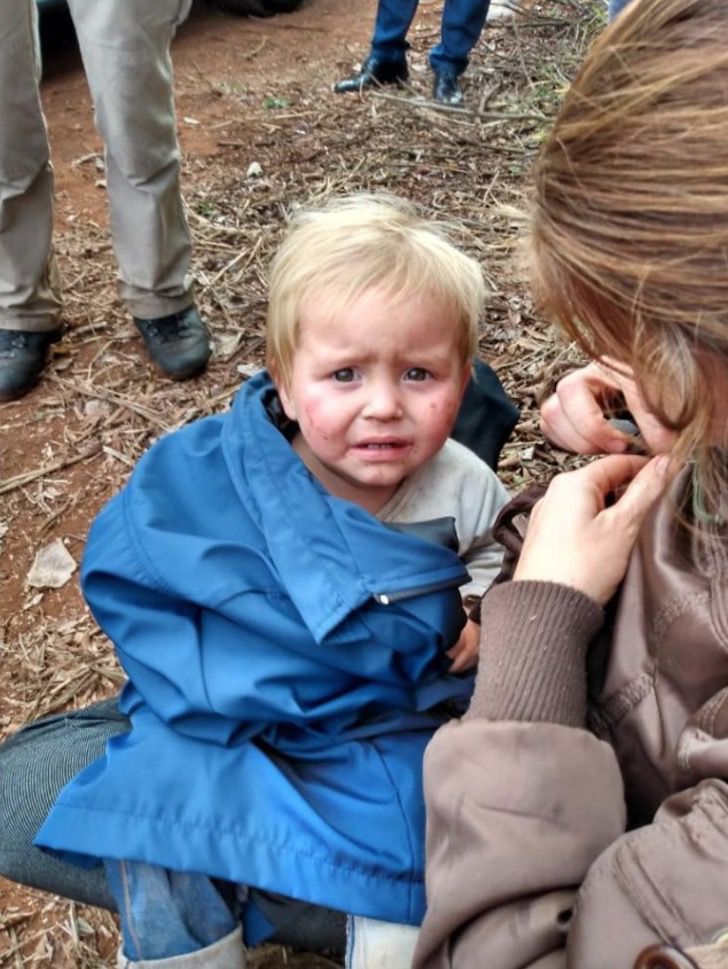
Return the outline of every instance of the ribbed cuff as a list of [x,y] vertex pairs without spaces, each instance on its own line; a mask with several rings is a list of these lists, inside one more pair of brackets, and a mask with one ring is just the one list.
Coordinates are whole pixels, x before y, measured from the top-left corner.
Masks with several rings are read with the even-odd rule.
[[481,621],[482,632],[478,673],[473,696],[466,717],[478,717],[494,720],[510,720],[557,723],[569,726],[585,726],[587,707],[585,658],[588,644],[602,626],[604,612],[595,601],[573,588],[555,583],[516,580],[492,587],[483,599]]

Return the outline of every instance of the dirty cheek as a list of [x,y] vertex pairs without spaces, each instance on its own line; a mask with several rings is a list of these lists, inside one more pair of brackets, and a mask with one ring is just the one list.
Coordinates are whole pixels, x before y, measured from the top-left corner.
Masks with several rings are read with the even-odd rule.
[[444,431],[446,429],[449,431],[454,423],[457,413],[458,405],[454,403],[447,405],[443,407],[435,402],[430,402],[429,407],[431,420],[433,428],[438,428]]
[[321,403],[313,399],[313,401],[307,401],[304,408],[306,423],[308,429],[324,440],[329,440],[331,436],[330,430],[327,428],[327,424]]

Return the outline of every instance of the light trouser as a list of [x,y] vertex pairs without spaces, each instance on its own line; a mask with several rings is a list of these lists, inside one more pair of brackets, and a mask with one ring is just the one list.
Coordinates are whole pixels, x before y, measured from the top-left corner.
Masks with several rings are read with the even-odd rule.
[[[235,897],[224,900],[212,880],[202,875],[173,872],[143,863],[108,860],[104,863],[107,882],[116,902],[122,928],[122,949],[118,965],[127,969],[244,969],[246,962],[242,934],[232,910],[236,907]],[[411,964],[418,931],[415,927],[360,917],[348,917],[347,925],[346,969],[407,969]]]
[[[106,173],[113,240],[119,267],[121,297],[134,317],[151,318],[175,313],[192,303],[188,279],[190,239],[182,207],[179,183],[180,156],[176,137],[170,46],[176,27],[189,13],[190,0],[68,0],[95,109],[97,126],[106,146]],[[38,91],[40,64],[35,0],[14,0],[2,4],[0,23],[0,229],[0,329],[52,331],[59,325],[60,303],[53,265],[52,236],[52,179],[47,134]]]
[[[465,70],[470,52],[478,40],[486,19],[490,0],[444,0],[441,27],[441,41],[430,51],[430,64],[434,71],[448,69],[459,75]],[[418,0],[379,0],[371,46],[373,52],[383,60],[401,60],[409,46],[406,36],[418,6]]]

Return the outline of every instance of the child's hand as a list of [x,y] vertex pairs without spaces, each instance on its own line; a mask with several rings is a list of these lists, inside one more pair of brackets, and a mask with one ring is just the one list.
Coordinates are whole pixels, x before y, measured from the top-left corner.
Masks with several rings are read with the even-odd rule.
[[541,430],[550,441],[562,449],[583,454],[624,453],[630,445],[630,438],[614,427],[609,421],[609,413],[618,400],[631,413],[650,452],[659,453],[669,451],[675,435],[663,427],[647,407],[627,368],[615,365],[613,369],[608,360],[592,363],[565,376],[558,384],[555,392],[544,401],[541,407]]
[[452,661],[448,672],[455,673],[470,669],[476,665],[478,660],[480,636],[480,625],[472,620],[468,620],[456,644],[448,650],[446,654]]
[[[572,472],[562,474],[553,479],[544,497],[534,506],[521,554],[514,575],[514,580],[530,580],[562,583],[583,592],[604,606],[615,592],[625,573],[632,549],[644,517],[666,486],[669,476],[669,459],[664,456],[648,460],[639,456],[611,455]],[[612,505],[606,505],[607,496],[619,495]]]

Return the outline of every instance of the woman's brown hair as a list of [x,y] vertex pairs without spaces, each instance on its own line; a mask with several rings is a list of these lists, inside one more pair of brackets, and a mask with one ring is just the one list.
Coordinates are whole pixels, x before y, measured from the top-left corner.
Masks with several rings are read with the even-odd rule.
[[715,508],[725,470],[725,440],[715,442],[716,373],[728,374],[728,11],[725,0],[637,0],[597,39],[570,90],[536,165],[532,252],[535,293],[543,309],[592,357],[610,356],[632,367],[649,405],[665,425],[679,432],[677,452],[681,458],[692,457],[701,465],[706,492]]

